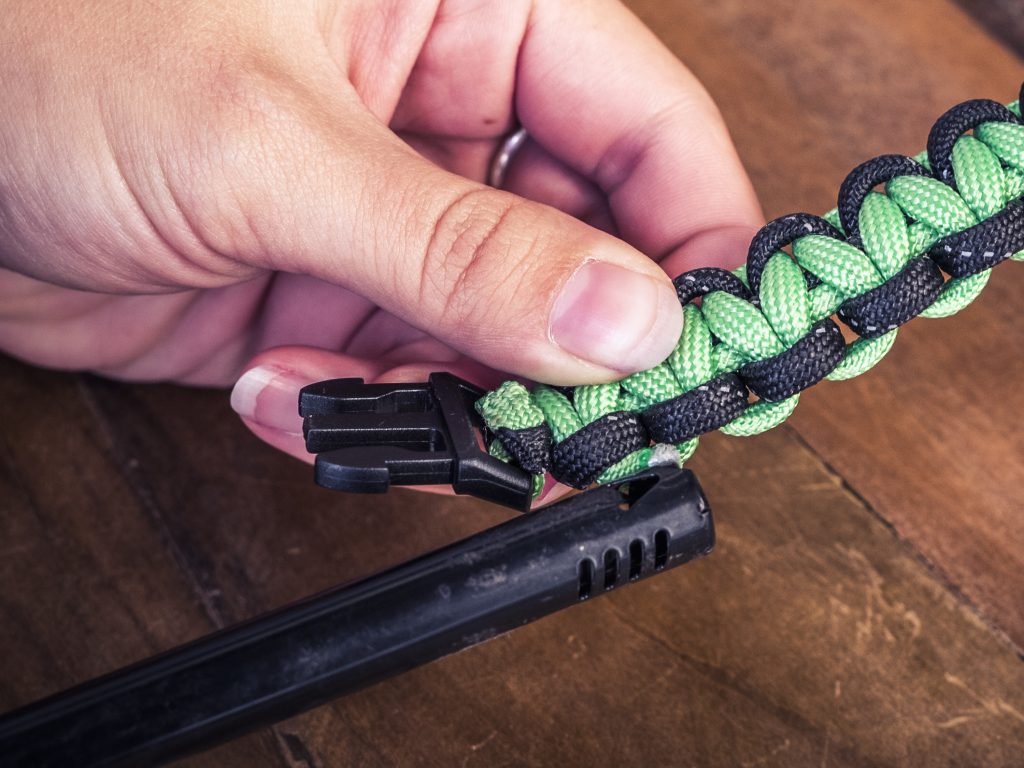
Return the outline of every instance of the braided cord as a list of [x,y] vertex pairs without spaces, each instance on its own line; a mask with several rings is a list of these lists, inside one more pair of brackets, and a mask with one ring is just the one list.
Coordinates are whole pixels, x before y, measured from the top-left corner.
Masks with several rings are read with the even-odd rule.
[[[824,378],[836,381],[856,377],[874,367],[892,348],[900,325],[917,315],[934,318],[955,314],[975,300],[987,283],[993,266],[1006,258],[1024,262],[1024,130],[1018,101],[1006,106],[980,99],[956,106],[938,120],[929,135],[928,151],[912,158],[888,154],[858,166],[842,184],[838,207],[820,218],[800,213],[771,221],[752,241],[747,264],[731,273],[714,269],[694,270],[675,279],[685,323],[674,351],[659,365],[613,383],[561,388],[538,385],[531,392],[518,382],[507,382],[478,401],[477,408],[488,427],[489,452],[535,473],[535,495],[541,491],[545,471],[575,487],[614,481],[653,465],[682,465],[696,450],[700,434],[717,429],[731,436],[753,436],[783,423],[795,410],[802,390]],[[859,337],[847,345],[833,317],[847,325]]]

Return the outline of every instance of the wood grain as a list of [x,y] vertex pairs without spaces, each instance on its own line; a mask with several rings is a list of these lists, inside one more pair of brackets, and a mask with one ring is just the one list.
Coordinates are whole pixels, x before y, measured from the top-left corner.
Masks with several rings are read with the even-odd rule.
[[[715,508],[720,543],[713,557],[547,619],[181,763],[190,766],[473,766],[636,764],[723,766],[1019,766],[1024,743],[1024,668],[1017,653],[1024,635],[1021,599],[1024,544],[1019,388],[1024,348],[1013,328],[1023,266],[1004,265],[979,303],[954,320],[914,322],[879,369],[857,381],[820,387],[805,396],[791,426],[747,441],[711,435],[692,462]],[[260,445],[233,417],[224,392],[125,384],[38,370],[0,358],[0,691],[0,709],[13,707],[246,617],[381,568],[504,520],[508,512],[480,503],[400,492],[368,498],[329,493],[312,485],[309,468]],[[708,86],[722,107],[769,215],[829,208],[844,173],[862,159],[886,151],[917,152],[933,118],[954,101],[979,95],[1009,100],[1019,83],[1021,66],[953,3],[870,1],[665,3],[650,0],[632,5]],[[935,41],[957,39],[956,59]]]
[[[0,604],[0,711],[23,704],[211,631],[216,626],[204,615],[194,573],[177,558],[176,546],[159,522],[162,512],[132,480],[136,459],[116,460],[110,449],[109,425],[95,418],[88,409],[83,378],[40,371],[3,359],[0,368]],[[281,765],[267,734],[256,734],[231,745],[230,756],[240,765]],[[195,766],[215,766],[224,764],[212,754],[195,759]]]

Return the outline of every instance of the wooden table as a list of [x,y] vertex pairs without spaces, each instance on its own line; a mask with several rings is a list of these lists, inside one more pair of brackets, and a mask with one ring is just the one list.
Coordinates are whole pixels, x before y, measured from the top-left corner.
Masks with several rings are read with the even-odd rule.
[[[879,368],[852,382],[819,386],[806,395],[790,424],[755,439],[708,437],[693,464],[716,510],[720,542],[713,557],[587,604],[184,762],[188,766],[587,765],[815,766],[1024,765],[1024,443],[1024,336],[1020,329],[1024,265],[1001,265],[982,298],[956,319],[914,321]],[[334,584],[355,578],[498,522],[508,513],[482,503],[397,492],[381,498],[346,497],[313,487],[308,468],[259,444],[231,415],[225,392],[121,384],[0,362],[0,710],[15,706]],[[825,211],[847,170],[875,153],[919,151],[933,119],[949,105],[972,96],[1011,100],[1024,73],[1020,60],[958,6],[944,0],[809,0],[774,3],[638,0],[633,6],[707,85],[719,102],[770,217],[794,210]],[[977,4],[1007,13],[1000,35],[1012,43],[1015,3]]]

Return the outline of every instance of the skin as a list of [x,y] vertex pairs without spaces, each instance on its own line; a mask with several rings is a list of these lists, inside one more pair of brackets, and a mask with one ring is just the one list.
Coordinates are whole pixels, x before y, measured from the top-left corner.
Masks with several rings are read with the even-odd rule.
[[[660,362],[673,347],[681,322],[667,277],[700,265],[738,265],[762,216],[719,113],[697,80],[619,3],[602,0],[517,1],[247,0],[181,2],[6,0],[0,37],[0,350],[38,365],[95,371],[116,378],[224,386],[239,380],[231,403],[259,438],[305,459],[294,403],[298,386],[324,378],[355,375],[371,380],[418,380],[442,368],[490,386],[511,374],[558,384],[605,382]],[[502,192],[482,184],[496,147],[520,123],[531,138],[513,158]],[[620,282],[620,266],[639,278]]]

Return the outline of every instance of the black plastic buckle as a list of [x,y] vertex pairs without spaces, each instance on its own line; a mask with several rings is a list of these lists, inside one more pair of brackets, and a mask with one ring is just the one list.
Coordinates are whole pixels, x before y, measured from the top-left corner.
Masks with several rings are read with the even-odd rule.
[[357,378],[328,380],[306,386],[300,392],[299,405],[307,451],[316,453],[315,480],[322,487],[353,492],[386,492],[391,485],[451,485],[456,493],[467,494],[526,512],[532,500],[532,477],[526,471],[490,456],[481,444],[485,426],[473,407],[484,391],[450,373],[432,373],[427,383],[397,384],[367,384]]

